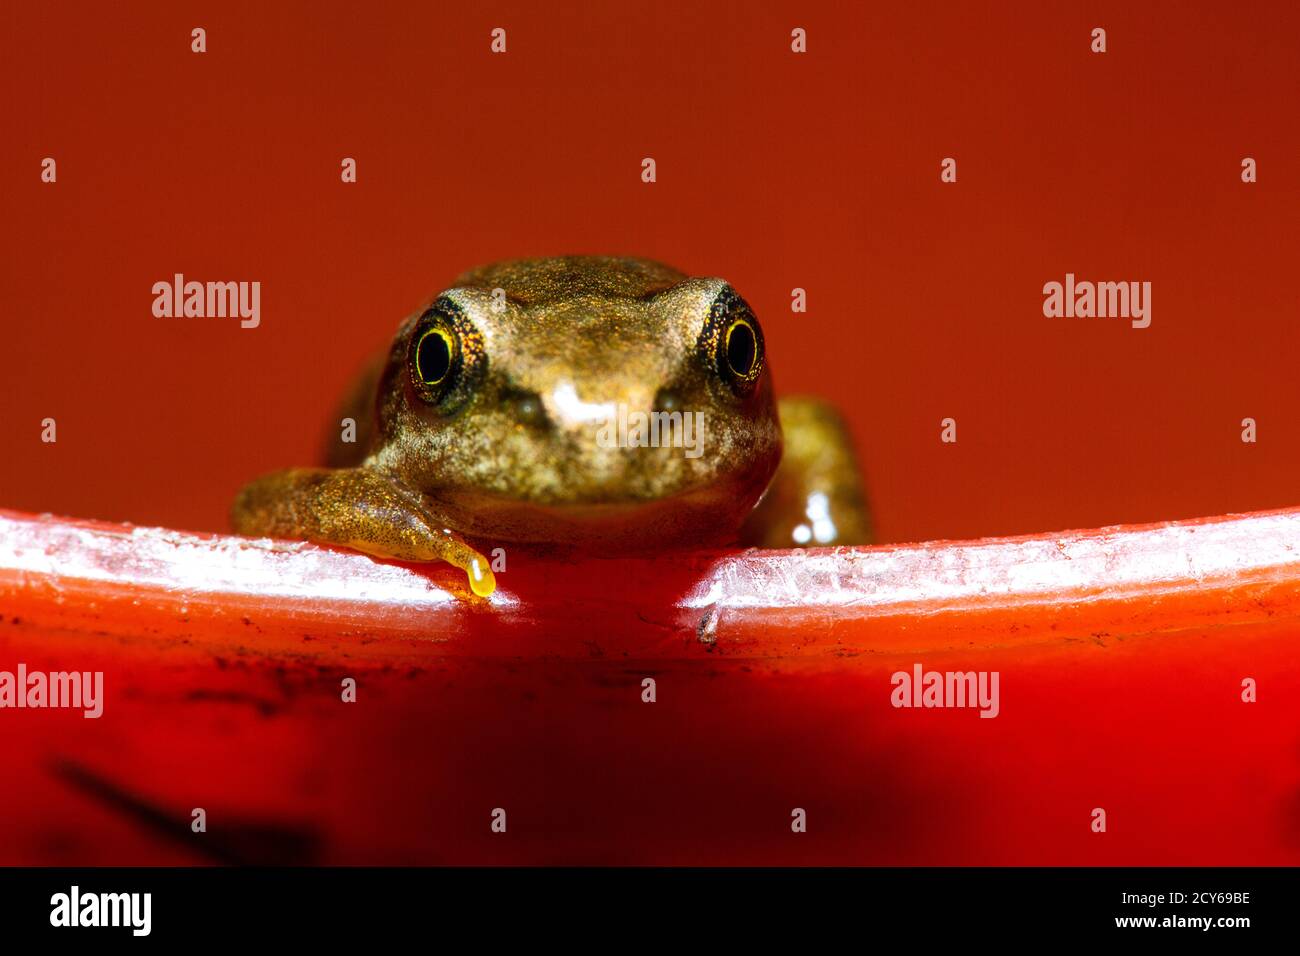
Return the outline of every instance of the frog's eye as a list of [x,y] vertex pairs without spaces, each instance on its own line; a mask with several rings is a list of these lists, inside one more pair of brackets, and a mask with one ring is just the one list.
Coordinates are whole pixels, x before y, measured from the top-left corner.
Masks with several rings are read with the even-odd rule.
[[485,362],[482,338],[474,327],[452,303],[439,300],[418,320],[410,339],[407,361],[411,383],[418,397],[427,404],[435,406],[444,414],[450,414],[459,408],[472,392],[474,384],[480,379]]
[[699,340],[699,346],[702,354],[724,383],[741,397],[752,393],[764,368],[764,344],[760,326],[748,304],[728,287],[714,301]]

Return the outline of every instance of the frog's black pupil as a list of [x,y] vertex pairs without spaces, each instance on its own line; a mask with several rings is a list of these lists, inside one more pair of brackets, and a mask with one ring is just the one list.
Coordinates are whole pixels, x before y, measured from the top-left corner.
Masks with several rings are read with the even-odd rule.
[[450,369],[451,357],[448,340],[436,331],[424,335],[418,346],[416,359],[417,369],[422,381],[426,384],[437,384],[444,379]]
[[726,358],[729,366],[734,373],[742,377],[751,374],[756,358],[757,343],[752,329],[747,323],[738,323],[731,329],[726,341]]

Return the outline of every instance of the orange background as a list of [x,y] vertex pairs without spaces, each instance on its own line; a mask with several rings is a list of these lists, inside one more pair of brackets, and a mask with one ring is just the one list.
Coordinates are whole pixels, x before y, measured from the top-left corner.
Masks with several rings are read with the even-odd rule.
[[[219,531],[237,486],[260,471],[315,461],[324,427],[348,378],[403,317],[468,267],[497,258],[573,252],[640,254],[732,281],[763,319],[779,390],[821,393],[845,408],[864,460],[882,538],[893,541],[1035,531],[1273,507],[1300,503],[1294,319],[1300,165],[1300,14],[1294,4],[856,4],[654,3],[456,5],[205,3],[6,5],[2,12],[3,319],[0,506]],[[1153,324],[1043,318],[1041,285],[1070,271],[1081,279],[1152,281]],[[178,271],[190,279],[261,281],[262,327],[243,331],[233,319],[154,319],[151,286]],[[492,27],[508,29],[508,54],[488,52]],[[341,157],[358,159],[359,183],[340,183]],[[939,443],[942,417],[958,419],[958,444]],[[789,312],[792,287],[808,289],[808,314]],[[1240,420],[1258,419],[1259,444],[1240,442]],[[1241,157],[1258,160],[1260,182],[1240,182]],[[789,52],[792,27],[808,30],[808,54]],[[1108,29],[1108,53],[1089,52],[1092,27]],[[942,157],[958,159],[958,183],[939,182]],[[58,160],[58,184],[40,183],[42,157]],[[58,444],[39,441],[43,417],[58,419]],[[192,27],[207,29],[208,53],[190,53]],[[658,183],[639,181],[644,156],[657,159]]]

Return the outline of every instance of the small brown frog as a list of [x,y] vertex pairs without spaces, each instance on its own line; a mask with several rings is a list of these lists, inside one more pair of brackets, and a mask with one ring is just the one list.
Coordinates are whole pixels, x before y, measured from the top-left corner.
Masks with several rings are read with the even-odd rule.
[[476,595],[491,595],[496,581],[481,548],[514,542],[564,543],[602,554],[738,542],[769,547],[868,543],[871,533],[862,485],[844,427],[835,411],[811,398],[775,401],[761,327],[749,305],[721,278],[690,278],[660,263],[630,258],[575,256],[501,262],[471,271],[400,326],[390,349],[367,369],[343,410],[358,425],[354,442],[332,441],[326,468],[296,468],[261,477],[240,491],[232,511],[234,527],[242,534],[305,539],[405,561],[447,561],[464,570]]

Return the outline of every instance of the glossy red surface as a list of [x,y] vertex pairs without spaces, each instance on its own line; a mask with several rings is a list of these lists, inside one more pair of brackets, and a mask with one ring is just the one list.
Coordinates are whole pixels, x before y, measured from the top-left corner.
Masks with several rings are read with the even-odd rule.
[[[88,863],[242,861],[467,863],[1236,864],[1300,862],[1300,775],[1296,763],[1300,691],[1296,623],[1300,610],[1299,511],[1168,525],[854,551],[735,553],[602,562],[519,555],[491,604],[451,597],[459,577],[311,547],[0,514],[0,660],[39,669],[104,670],[106,706],[97,721],[64,711],[0,712],[7,783],[0,823],[0,863]],[[1000,673],[999,716],[982,720],[975,710],[892,707],[892,673],[923,668]],[[191,808],[207,809],[208,833],[188,831]],[[808,832],[791,833],[792,809],[807,810]],[[357,702],[339,700],[344,677],[358,680]],[[507,833],[490,831],[493,809],[507,810]],[[1096,807],[1108,811],[1107,833],[1089,828]],[[1245,677],[1257,681],[1258,703],[1241,701]],[[655,678],[657,701],[642,702],[643,678]]]

